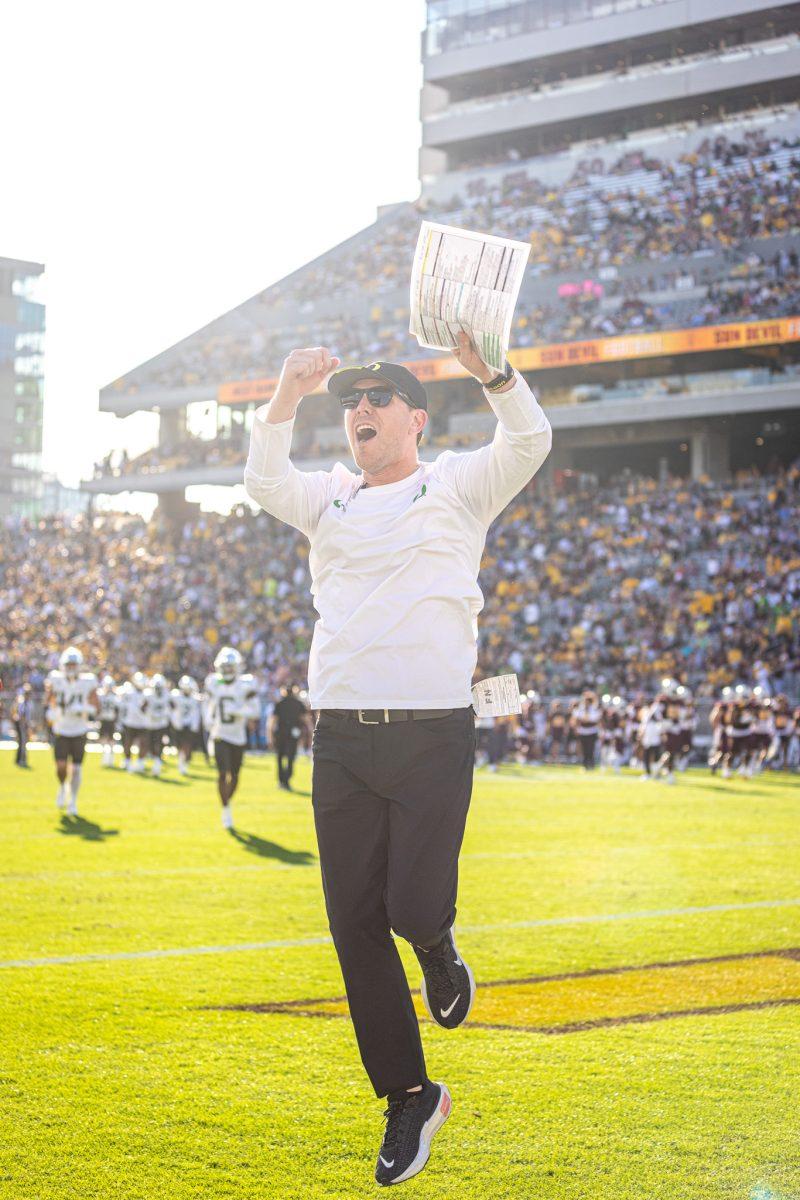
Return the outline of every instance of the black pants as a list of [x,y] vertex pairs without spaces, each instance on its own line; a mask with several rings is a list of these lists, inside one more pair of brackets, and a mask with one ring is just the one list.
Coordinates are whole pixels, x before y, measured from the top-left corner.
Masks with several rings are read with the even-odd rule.
[[454,923],[459,854],[471,795],[476,735],[473,710],[469,706],[443,718],[371,726],[321,713],[314,732],[312,795],[327,914],[342,972],[362,1061],[378,1096],[423,1082],[426,1072],[418,1024],[403,966],[390,931],[421,947],[435,946]]
[[156,729],[152,729],[148,731],[147,740],[147,753],[150,755],[160,759],[163,755],[164,741],[168,731],[166,727]]
[[579,739],[581,748],[583,767],[588,770],[595,768],[595,754],[597,738],[597,733],[591,734],[580,734]]
[[298,739],[289,735],[285,735],[278,731],[276,738],[276,753],[279,783],[286,784],[290,782],[293,771],[293,767],[297,749]]
[[15,760],[15,765],[27,766],[27,751],[28,725],[27,721],[14,720],[14,725],[18,745]]
[[137,727],[123,726],[122,731],[122,737],[123,753],[125,758],[130,758],[132,753],[132,748],[135,743],[138,747],[140,759],[144,757],[147,748],[149,736],[149,731]]
[[642,761],[645,774],[650,775],[654,772],[652,769],[660,756],[660,746],[648,746],[643,748]]

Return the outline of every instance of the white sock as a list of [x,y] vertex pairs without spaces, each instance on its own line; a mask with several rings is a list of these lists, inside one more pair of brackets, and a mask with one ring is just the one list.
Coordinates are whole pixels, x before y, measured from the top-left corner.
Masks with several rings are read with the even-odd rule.
[[153,760],[152,767],[152,775],[157,776],[161,775],[162,763],[160,759],[157,758]]
[[71,796],[73,806],[76,802],[81,783],[82,775],[82,766],[73,763],[70,782]]

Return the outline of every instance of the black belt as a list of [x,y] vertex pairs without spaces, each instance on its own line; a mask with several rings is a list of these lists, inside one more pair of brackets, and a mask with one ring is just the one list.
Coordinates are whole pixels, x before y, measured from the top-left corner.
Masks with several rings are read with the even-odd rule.
[[438,719],[450,716],[456,710],[452,709],[395,710],[385,709],[323,709],[319,715],[328,715],[345,719],[356,720],[362,724],[384,724],[401,721],[428,719]]

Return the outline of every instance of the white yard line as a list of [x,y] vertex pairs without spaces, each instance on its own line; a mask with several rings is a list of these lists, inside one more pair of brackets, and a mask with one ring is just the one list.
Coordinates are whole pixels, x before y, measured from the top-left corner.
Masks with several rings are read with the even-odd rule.
[[[150,868],[123,868],[91,872],[91,879],[105,878],[120,879],[133,884],[139,879],[264,871],[264,864],[258,863],[233,863],[178,867]],[[646,843],[626,845],[608,845],[601,847],[604,854],[640,853],[644,851],[685,850],[700,852],[715,851],[733,851],[766,849],[778,845],[782,847],[799,846],[800,842],[783,838],[775,838],[744,842],[704,842]],[[561,842],[522,851],[469,852],[463,850],[459,859],[517,861],[545,857],[563,857],[564,848]],[[6,872],[0,876],[0,886],[34,881],[52,883],[59,880],[86,879],[86,872],[78,869]],[[269,869],[294,870],[298,864],[271,860]],[[316,858],[300,865],[316,866]]]
[[[221,954],[263,950],[293,948],[327,944],[331,942],[330,936],[320,935],[295,939],[280,939],[260,942],[225,945],[145,950],[141,951],[67,955],[42,958],[0,961],[0,969],[16,968],[20,969],[59,965],[155,959],[174,957]],[[781,899],[739,903],[625,912],[621,913],[571,916],[459,926],[459,933],[477,933],[515,929],[525,929],[687,916],[693,915],[791,907],[800,907],[800,899]]]

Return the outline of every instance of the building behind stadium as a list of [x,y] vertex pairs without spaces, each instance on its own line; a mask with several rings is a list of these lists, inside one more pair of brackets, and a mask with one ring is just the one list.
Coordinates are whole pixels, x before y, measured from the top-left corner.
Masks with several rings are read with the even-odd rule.
[[[390,359],[409,363],[429,387],[431,422],[423,457],[484,442],[495,421],[479,390],[451,358],[420,349],[408,336],[408,280],[419,221],[424,217],[531,241],[532,252],[512,331],[512,361],[528,378],[551,416],[555,449],[534,486],[562,489],[576,473],[593,473],[601,482],[626,470],[645,475],[727,479],[740,470],[785,465],[800,453],[800,281],[797,256],[800,171],[800,4],[747,0],[527,0],[430,0],[422,45],[420,200],[382,208],[374,224],[101,390],[100,409],[121,416],[144,410],[159,413],[158,445],[132,462],[112,454],[83,486],[97,493],[157,492],[165,509],[181,514],[189,484],[239,484],[253,412],[271,395],[283,357],[294,345],[327,344],[347,362]],[[348,456],[341,417],[326,394],[306,400],[296,422],[294,460],[309,470]]]
[[31,515],[40,510],[43,487],[41,469],[43,399],[43,347],[45,323],[45,307],[39,300],[39,281],[45,268],[40,264],[0,256],[0,515]]

